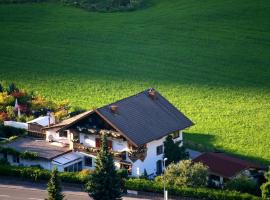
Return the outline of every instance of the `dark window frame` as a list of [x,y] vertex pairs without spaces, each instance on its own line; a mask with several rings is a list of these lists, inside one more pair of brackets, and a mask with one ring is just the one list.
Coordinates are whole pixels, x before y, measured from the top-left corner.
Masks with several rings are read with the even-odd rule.
[[172,133],[172,138],[175,139],[179,138],[180,136],[180,135],[179,131],[176,131]]
[[156,155],[160,155],[163,154],[164,150],[163,149],[163,145],[160,145],[156,147]]
[[68,134],[68,131],[62,131],[59,133],[59,137],[62,137],[67,138]]
[[13,163],[20,163],[20,157],[17,155],[12,155]]
[[84,156],[84,165],[88,167],[93,167],[93,158],[89,156]]

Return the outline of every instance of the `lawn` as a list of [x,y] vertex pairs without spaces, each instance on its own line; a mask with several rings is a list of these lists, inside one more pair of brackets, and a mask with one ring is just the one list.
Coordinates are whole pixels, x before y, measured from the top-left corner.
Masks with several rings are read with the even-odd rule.
[[91,109],[130,95],[150,87],[154,87],[158,90],[197,124],[186,132],[185,138],[204,145],[219,148],[231,153],[261,161],[270,164],[270,1],[263,0],[222,0],[218,1],[210,0],[201,1],[193,0],[152,0],[147,8],[139,11],[119,13],[105,13],[89,12],[55,3],[0,5],[0,81],[5,84],[13,82],[26,89],[34,91],[56,101],[68,99],[73,105]]

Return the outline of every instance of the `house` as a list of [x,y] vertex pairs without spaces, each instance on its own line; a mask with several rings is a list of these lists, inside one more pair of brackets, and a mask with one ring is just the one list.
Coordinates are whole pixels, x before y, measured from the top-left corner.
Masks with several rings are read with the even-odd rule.
[[[64,148],[66,152],[55,157],[50,157],[50,166],[57,166],[60,171],[79,171],[82,169],[94,169],[96,156],[101,144],[101,134],[106,134],[108,137],[108,145],[114,157],[114,162],[117,169],[128,169],[131,176],[141,176],[145,171],[150,175],[160,174],[163,170],[162,160],[163,158],[163,142],[168,135],[173,135],[174,141],[182,141],[182,131],[187,128],[193,125],[193,122],[177,109],[157,91],[151,88],[137,94],[93,110],[85,112],[65,120],[57,124],[50,125],[42,129],[46,137],[44,143]],[[50,150],[45,148],[44,151],[50,152]]]
[[42,138],[45,137],[44,132],[43,134],[42,128],[43,128],[50,125],[55,123],[55,120],[54,116],[50,114],[51,115],[45,116],[41,116],[37,118],[27,122],[26,123],[14,121],[4,121],[4,125],[21,129],[24,129],[28,131],[29,135]]
[[5,158],[11,165],[20,166],[39,166],[45,169],[52,170],[54,166],[53,167],[52,161],[56,158],[62,155],[72,152],[72,150],[71,150],[65,146],[60,145],[57,143],[53,144],[41,139],[34,138],[28,137],[22,137],[4,145],[2,146],[5,148],[10,148],[18,152],[22,153],[26,151],[30,152],[34,152],[37,154],[37,158],[36,158],[32,160],[26,159],[22,159],[19,155],[8,153],[0,153],[0,159]]
[[[193,125],[192,121],[190,120],[159,93],[155,89],[150,89],[94,110],[85,112],[69,119],[65,120],[58,124],[44,128],[46,135],[46,141],[57,142],[68,145],[75,152],[80,153],[83,158],[83,168],[94,169],[96,154],[100,145],[100,137],[102,133],[107,133],[109,141],[109,146],[114,156],[115,165],[118,169],[123,168],[128,169],[133,176],[140,176],[145,170],[149,174],[160,174],[163,169],[162,163],[163,155],[163,143],[167,135],[172,134],[175,141],[182,141],[182,130],[183,130]],[[65,171],[71,170],[66,168]]]
[[192,160],[195,162],[200,162],[209,167],[209,180],[215,185],[219,187],[222,187],[225,182],[229,180],[238,176],[243,175],[253,179],[256,180],[256,178],[264,169],[264,167],[258,165],[251,162],[247,161],[227,155],[223,153],[216,153],[211,152],[207,153],[204,153]]

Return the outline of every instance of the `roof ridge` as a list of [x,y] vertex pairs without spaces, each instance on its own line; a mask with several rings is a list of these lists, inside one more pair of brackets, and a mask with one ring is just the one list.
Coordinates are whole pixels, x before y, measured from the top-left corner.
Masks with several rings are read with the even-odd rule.
[[115,102],[104,105],[96,109],[98,110],[104,108],[104,107],[119,103],[120,102],[125,101],[129,99],[144,93],[147,91],[151,90],[149,89],[154,89],[154,90],[156,89],[149,87],[151,88],[149,88],[137,93],[130,96],[128,96],[119,100],[115,101]]

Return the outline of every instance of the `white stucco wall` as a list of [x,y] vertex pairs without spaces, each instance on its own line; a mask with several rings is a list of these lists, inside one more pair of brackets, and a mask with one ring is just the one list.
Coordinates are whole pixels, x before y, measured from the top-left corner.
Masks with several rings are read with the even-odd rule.
[[[112,141],[112,147],[113,151],[128,151],[128,143],[122,139],[117,139],[109,137],[107,139]],[[91,147],[96,147],[96,137],[100,137],[96,135],[85,134],[83,133],[80,133],[80,141],[78,141],[86,146]]]
[[[159,155],[156,154],[156,150],[157,146],[163,145],[163,143],[165,140],[167,136],[164,137],[160,139],[147,143],[147,155],[144,161],[142,161],[139,159],[133,163],[132,168],[132,176],[139,176],[143,174],[144,173],[144,169],[146,170],[148,175],[152,174],[156,174],[157,170],[156,168],[156,164],[158,160],[163,160],[163,153]],[[174,140],[175,141],[177,141],[182,140],[183,136],[182,137],[182,132],[180,131],[179,137]],[[163,146],[163,150],[164,152],[164,148]]]
[[95,137],[96,139],[96,137],[97,136],[88,134],[80,133],[80,141],[78,141],[88,147],[95,147],[96,145]]
[[157,169],[156,168],[156,162],[163,159],[163,154],[157,155],[156,154],[156,150],[157,146],[163,145],[163,143],[166,137],[162,137],[164,138],[147,143],[147,155],[143,162],[139,159],[133,163],[132,168],[132,176],[139,176],[143,174],[144,173],[144,169],[146,170],[148,175],[149,175],[153,173],[155,174]]
[[50,134],[53,138],[53,141],[59,142],[67,144],[69,144],[71,139],[71,135],[69,131],[68,132],[67,137],[60,137],[59,133],[55,131],[58,129],[48,129],[50,130],[46,130],[46,140],[49,141]]
[[127,141],[123,141],[122,139],[113,139],[112,142],[112,147],[113,151],[121,151],[119,152],[124,151],[128,151],[128,145]]

